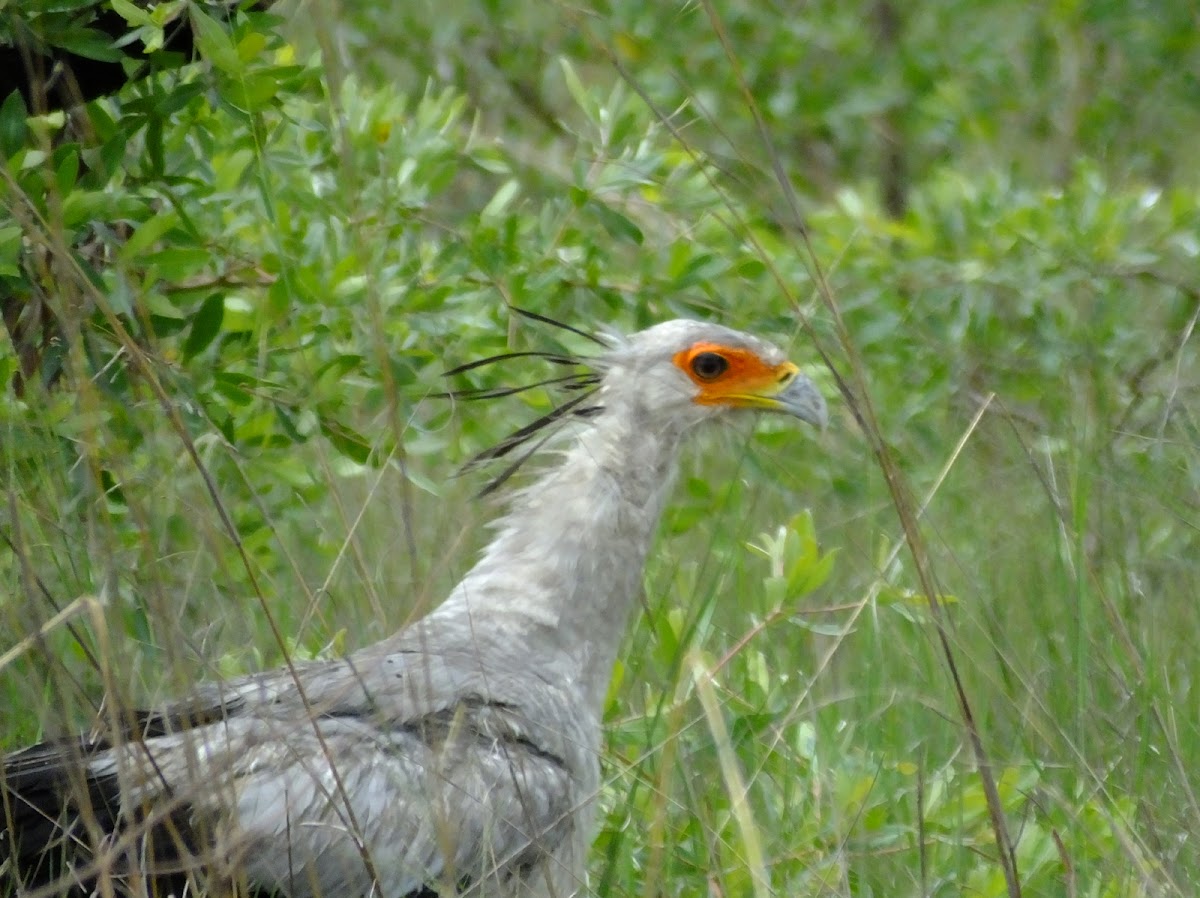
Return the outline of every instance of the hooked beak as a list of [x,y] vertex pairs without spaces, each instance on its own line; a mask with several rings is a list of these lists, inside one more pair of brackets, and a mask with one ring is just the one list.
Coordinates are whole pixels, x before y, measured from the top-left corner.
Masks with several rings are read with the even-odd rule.
[[823,430],[827,424],[828,412],[825,400],[813,382],[802,374],[794,364],[787,362],[779,367],[779,377],[768,388],[759,390],[754,396],[744,397],[749,403],[762,409],[790,415]]

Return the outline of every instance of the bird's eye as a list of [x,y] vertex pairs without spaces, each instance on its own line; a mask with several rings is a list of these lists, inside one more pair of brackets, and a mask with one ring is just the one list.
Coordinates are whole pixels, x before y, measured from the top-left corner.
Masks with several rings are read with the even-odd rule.
[[698,353],[692,360],[690,367],[694,375],[702,381],[712,381],[727,371],[730,363],[722,355],[709,351]]

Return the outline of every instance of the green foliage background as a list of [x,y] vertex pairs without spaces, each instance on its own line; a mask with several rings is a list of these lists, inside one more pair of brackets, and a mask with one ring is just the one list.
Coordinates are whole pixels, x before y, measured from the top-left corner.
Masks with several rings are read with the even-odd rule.
[[[814,350],[813,336],[841,372],[859,363],[884,438],[925,509],[922,524],[956,659],[999,789],[1026,896],[1193,895],[1200,886],[1200,810],[1193,772],[1200,764],[1196,367],[1200,25],[1191,2],[937,3],[677,4],[311,3],[221,19],[184,3],[111,4],[149,50],[175,17],[189,16],[199,36],[198,59],[87,107],[86,116],[32,116],[11,98],[0,111],[0,283],[8,307],[48,316],[57,329],[22,388],[15,348],[0,342],[0,528],[11,543],[0,552],[0,732],[8,746],[89,724],[100,695],[141,703],[177,695],[192,681],[364,645],[431,607],[471,562],[494,507],[471,501],[479,477],[454,477],[457,464],[549,406],[546,394],[461,406],[439,398],[445,369],[501,350],[587,346],[510,314],[509,303],[589,329],[633,330],[676,314],[705,317],[776,338],[825,385],[834,407],[830,431],[816,437],[776,423],[708,440],[689,459],[646,579],[646,606],[611,691],[603,818],[590,884],[597,895],[1006,895],[993,825],[927,609],[876,457]],[[90,3],[9,6],[2,14],[65,47],[84,42]],[[540,370],[473,371],[475,386],[532,380]],[[850,341],[819,297],[817,266],[827,279]]]

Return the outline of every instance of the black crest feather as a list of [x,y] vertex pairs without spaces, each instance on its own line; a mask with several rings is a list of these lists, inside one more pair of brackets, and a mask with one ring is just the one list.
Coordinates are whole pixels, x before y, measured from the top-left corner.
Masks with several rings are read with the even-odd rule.
[[[476,454],[462,466],[461,472],[473,470],[493,461],[516,455],[479,493],[479,497],[494,493],[549,441],[561,424],[567,420],[592,418],[603,411],[602,405],[587,402],[597,394],[602,374],[595,369],[597,359],[558,352],[527,350],[506,352],[459,365],[446,371],[443,376],[453,377],[488,366],[518,359],[537,359],[554,365],[571,366],[581,369],[568,374],[511,386],[470,387],[446,391],[441,395],[446,398],[467,401],[490,400],[518,394],[537,388],[546,388],[575,394],[535,420],[511,432],[495,444]],[[510,310],[519,316],[565,330],[608,349],[611,342],[565,323],[531,311],[510,306]]]

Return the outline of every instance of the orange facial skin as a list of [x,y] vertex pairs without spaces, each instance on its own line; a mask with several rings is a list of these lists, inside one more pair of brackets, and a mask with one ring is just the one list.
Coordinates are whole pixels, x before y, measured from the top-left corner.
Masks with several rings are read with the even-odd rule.
[[699,393],[694,400],[697,404],[742,407],[772,407],[776,405],[774,398],[795,379],[800,370],[793,364],[786,361],[778,365],[769,365],[758,355],[750,350],[702,342],[674,355],[673,361],[697,386]]

